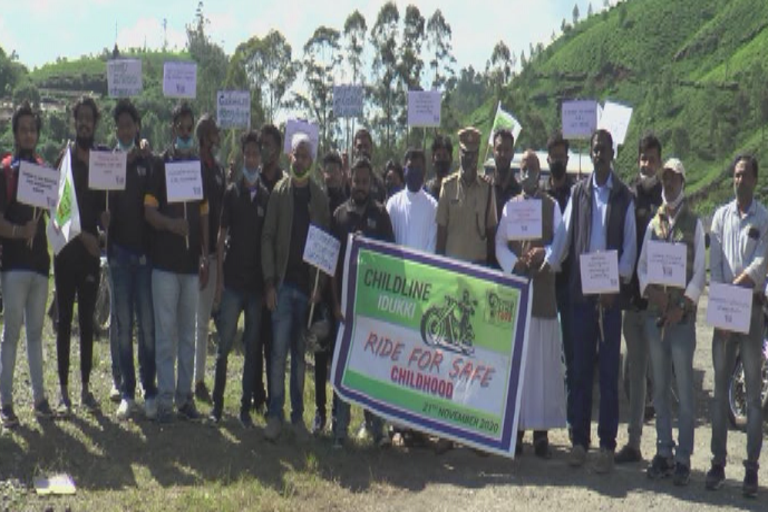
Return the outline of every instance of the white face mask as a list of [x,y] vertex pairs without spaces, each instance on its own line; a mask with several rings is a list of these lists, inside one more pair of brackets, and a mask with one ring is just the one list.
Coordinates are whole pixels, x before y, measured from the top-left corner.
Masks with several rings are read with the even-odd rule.
[[683,201],[685,196],[684,192],[684,188],[681,188],[680,192],[677,197],[671,200],[666,196],[666,191],[662,190],[662,199],[665,207],[669,210],[676,210],[680,205]]

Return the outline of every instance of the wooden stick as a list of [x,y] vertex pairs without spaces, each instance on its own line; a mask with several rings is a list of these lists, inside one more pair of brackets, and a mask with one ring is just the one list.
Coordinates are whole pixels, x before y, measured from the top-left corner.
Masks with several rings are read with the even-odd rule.
[[[36,224],[39,220],[41,213],[42,212],[38,212],[38,208],[34,206],[33,213],[33,220],[34,220]],[[34,241],[34,237],[27,241],[27,245],[30,250],[33,248]]]
[[[184,219],[186,222],[187,218],[187,203],[185,202],[183,203],[184,209]],[[185,239],[186,249],[189,250],[189,234],[185,235]]]
[[[105,246],[109,247],[108,246],[108,230],[109,226],[104,226],[105,234]],[[109,191],[105,191],[106,197],[106,211],[109,212]]]
[[314,312],[315,306],[314,297],[317,292],[319,284],[319,280],[320,270],[316,268],[316,276],[313,291],[311,297],[310,296],[311,303],[308,321],[307,328],[308,330],[311,326],[312,320]]

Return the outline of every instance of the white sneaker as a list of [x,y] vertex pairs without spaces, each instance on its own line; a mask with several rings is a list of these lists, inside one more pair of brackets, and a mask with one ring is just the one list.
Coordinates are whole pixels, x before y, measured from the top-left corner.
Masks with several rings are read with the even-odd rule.
[[147,419],[152,420],[156,419],[158,411],[158,408],[156,398],[147,398],[145,401],[145,415]]
[[132,414],[135,410],[135,404],[134,400],[128,399],[122,399],[118,407],[116,415],[118,420],[124,421],[129,419]]

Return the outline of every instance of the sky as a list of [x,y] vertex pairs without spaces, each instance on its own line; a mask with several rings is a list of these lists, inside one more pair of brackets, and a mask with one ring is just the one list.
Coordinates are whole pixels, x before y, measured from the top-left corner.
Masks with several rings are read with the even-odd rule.
[[[120,48],[135,47],[161,48],[164,40],[163,20],[167,20],[166,37],[170,48],[182,49],[186,43],[185,25],[193,21],[198,0],[135,0],[131,1],[105,0],[0,0],[0,46],[9,54],[15,49],[21,62],[32,69],[61,57],[74,58],[112,48],[116,41]],[[521,50],[528,54],[529,43],[549,43],[554,29],[558,34],[563,18],[571,21],[574,4],[578,5],[582,16],[586,16],[589,0],[488,0],[470,1],[448,0],[396,0],[402,18],[407,4],[415,4],[427,20],[438,7],[453,30],[453,47],[458,69],[471,65],[477,70],[483,70],[497,41],[502,40],[519,56]],[[210,21],[208,31],[214,42],[222,45],[226,53],[232,54],[238,44],[254,36],[264,36],[271,28],[281,31],[293,48],[295,57],[317,27],[323,25],[342,30],[345,18],[357,8],[363,14],[370,30],[384,1],[322,0],[209,0],[204,3],[204,13]],[[603,0],[591,0],[594,11],[602,10]]]

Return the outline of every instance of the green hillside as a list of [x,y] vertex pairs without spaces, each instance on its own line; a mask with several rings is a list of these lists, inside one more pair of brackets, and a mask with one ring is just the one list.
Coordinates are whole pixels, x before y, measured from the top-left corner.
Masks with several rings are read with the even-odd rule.
[[[560,126],[560,105],[563,100],[581,98],[607,99],[633,106],[634,112],[625,147],[618,152],[617,167],[626,177],[636,171],[636,142],[645,131],[654,131],[663,141],[665,158],[674,155],[684,160],[689,176],[686,190],[695,197],[698,209],[705,214],[732,194],[726,171],[732,158],[741,151],[755,152],[761,162],[768,163],[764,129],[768,120],[768,84],[763,62],[768,51],[768,3],[763,0],[675,0],[630,0],[580,22],[546,48],[530,57],[524,69],[499,95],[505,107],[516,115],[525,128],[519,145],[543,148],[548,133]],[[493,97],[469,119],[488,130],[497,99]]]

